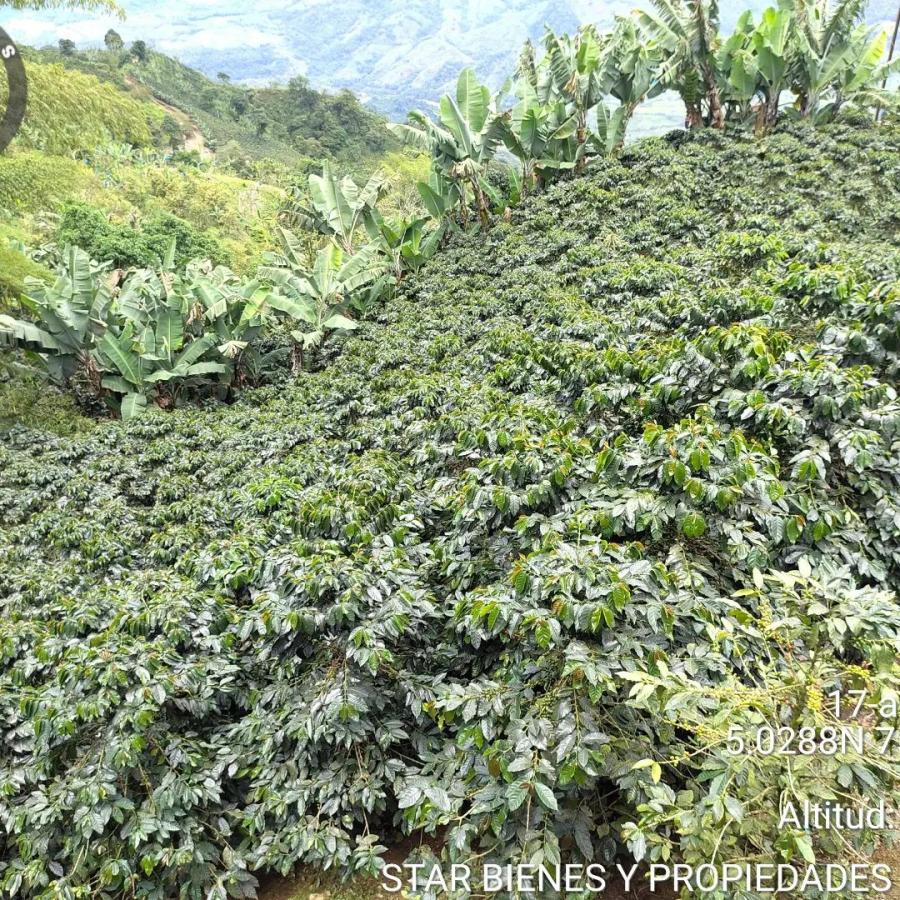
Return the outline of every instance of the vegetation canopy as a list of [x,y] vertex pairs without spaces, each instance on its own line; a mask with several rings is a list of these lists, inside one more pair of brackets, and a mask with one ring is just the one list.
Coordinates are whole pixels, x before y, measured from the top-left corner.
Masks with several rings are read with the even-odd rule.
[[[783,812],[810,802],[897,809],[900,618],[900,125],[884,38],[860,23],[864,3],[785,0],[723,33],[716,0],[655,0],[603,31],[590,25],[525,46],[514,74],[495,92],[468,68],[434,108],[389,127],[348,94],[322,95],[298,77],[286,88],[252,89],[204,76],[110,29],[101,50],[29,50],[26,60],[39,94],[32,118],[0,161],[0,895],[35,900],[219,900],[255,897],[261,878],[303,866],[376,875],[391,845],[409,840],[420,863],[555,866],[562,863],[796,866],[807,872],[850,861],[872,875],[884,835],[874,828],[814,828]],[[637,107],[667,89],[683,100],[686,129],[632,145],[625,140]],[[720,900],[763,900],[764,889],[686,887],[681,894]],[[814,882],[805,898],[851,900]],[[863,697],[855,710],[834,698]]]
[[[836,723],[823,694],[865,686],[879,700],[895,696],[898,625],[898,292],[898,132],[788,126],[766,140],[705,134],[644,142],[531,199],[487,235],[460,236],[352,333],[330,366],[284,386],[259,389],[230,407],[153,413],[64,438],[13,427],[0,447],[0,634],[3,749],[0,759],[0,885],[18,896],[251,896],[259,870],[289,871],[297,862],[369,871],[394,832],[441,832],[447,859],[545,863],[577,859],[827,861],[847,853],[839,834],[778,827],[778,798],[895,799],[894,768],[869,747],[800,758],[733,750],[729,728],[749,736],[762,723],[820,729]],[[851,835],[862,854],[874,849],[874,834]]]

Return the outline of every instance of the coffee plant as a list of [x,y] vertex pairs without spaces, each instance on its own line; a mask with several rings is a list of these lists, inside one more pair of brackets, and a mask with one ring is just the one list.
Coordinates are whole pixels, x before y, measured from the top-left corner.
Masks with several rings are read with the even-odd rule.
[[[423,830],[448,864],[642,861],[823,863],[873,854],[879,835],[780,825],[779,800],[838,799],[853,804],[897,803],[897,754],[868,742],[806,755],[759,752],[753,736],[784,727],[824,741],[840,724],[831,694],[866,690],[866,723],[898,697],[900,559],[900,253],[900,134],[895,128],[790,125],[760,140],[710,131],[642,142],[530,197],[488,233],[459,235],[352,331],[330,365],[280,387],[260,387],[227,406],[157,411],[62,438],[22,427],[6,429],[0,443],[0,889],[23,898],[252,898],[261,872],[289,873],[299,862],[351,873],[376,870],[390,840]],[[297,280],[297,296],[331,308]]]

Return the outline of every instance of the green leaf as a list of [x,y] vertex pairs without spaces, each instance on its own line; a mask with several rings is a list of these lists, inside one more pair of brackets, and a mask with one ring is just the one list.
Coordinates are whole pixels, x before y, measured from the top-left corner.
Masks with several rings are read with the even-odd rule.
[[520,808],[528,797],[528,792],[525,782],[518,781],[509,785],[506,792],[506,798],[509,811],[513,812]]
[[816,858],[810,838],[805,835],[800,835],[794,834],[794,843],[796,848],[800,853],[805,862],[811,864],[815,864]]
[[107,331],[100,340],[98,348],[105,361],[114,367],[126,381],[135,386],[140,386],[143,382],[142,368],[140,358],[131,348],[131,342],[125,337],[116,337],[111,331]]
[[133,391],[133,387],[121,377],[117,376],[104,376],[101,381],[102,387],[115,393],[128,394]]
[[729,795],[724,797],[724,803],[725,807],[728,812],[736,822],[742,822],[744,817],[744,808],[742,803],[736,798]]
[[6,315],[0,315],[0,335],[7,334],[14,341],[30,345],[41,350],[56,351],[61,349],[59,342],[49,333],[27,321],[18,320]]
[[477,133],[481,132],[487,119],[490,94],[489,89],[485,86],[480,85],[474,72],[471,68],[465,68],[458,77],[456,101],[459,110],[473,132]]
[[190,377],[214,374],[227,374],[228,368],[225,364],[210,361],[193,364],[187,368],[186,375]]
[[702,537],[706,531],[706,522],[702,514],[696,512],[692,512],[685,516],[681,523],[681,529],[683,534],[690,539],[694,539]]
[[135,393],[131,393],[122,398],[121,404],[121,411],[122,419],[127,421],[141,415],[148,405],[148,401],[146,395]]
[[412,784],[408,784],[401,789],[397,796],[398,808],[403,809],[411,808],[416,805],[422,797],[422,792],[419,787]]
[[558,804],[553,790],[548,786],[540,782],[534,782],[533,786],[535,794],[543,806],[550,810],[554,811],[558,811]]
[[323,328],[328,329],[353,330],[358,329],[358,324],[345,316],[338,314],[332,315],[323,322]]
[[317,322],[314,305],[307,299],[297,299],[289,298],[279,294],[274,294],[269,297],[268,305],[273,309],[283,312],[292,318],[312,325]]

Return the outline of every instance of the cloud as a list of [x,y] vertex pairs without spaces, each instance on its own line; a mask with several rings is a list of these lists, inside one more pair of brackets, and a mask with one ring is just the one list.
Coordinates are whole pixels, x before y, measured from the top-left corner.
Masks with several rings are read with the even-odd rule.
[[263,46],[280,48],[284,47],[285,42],[282,36],[257,29],[246,27],[237,23],[225,22],[212,27],[195,30],[158,40],[155,44],[163,51],[176,53],[197,48],[218,51],[239,48],[254,48]]
[[107,30],[113,28],[120,32],[126,40],[133,40],[148,34],[153,35],[159,32],[159,20],[148,12],[131,15],[125,23],[113,16],[80,17],[39,17],[27,15],[0,16],[0,22],[14,40],[19,43],[37,46],[55,42],[63,37],[72,40],[79,44],[93,44],[101,42]]

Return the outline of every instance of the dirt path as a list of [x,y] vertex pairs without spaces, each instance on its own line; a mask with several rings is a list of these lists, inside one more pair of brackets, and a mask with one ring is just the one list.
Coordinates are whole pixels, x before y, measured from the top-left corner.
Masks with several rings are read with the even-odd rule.
[[188,152],[197,151],[202,159],[212,159],[213,153],[206,145],[204,137],[198,126],[184,111],[165,102],[154,96],[148,88],[131,75],[126,75],[125,80],[129,87],[141,94],[143,99],[153,103],[161,108],[177,122],[183,131],[184,137],[183,149]]

